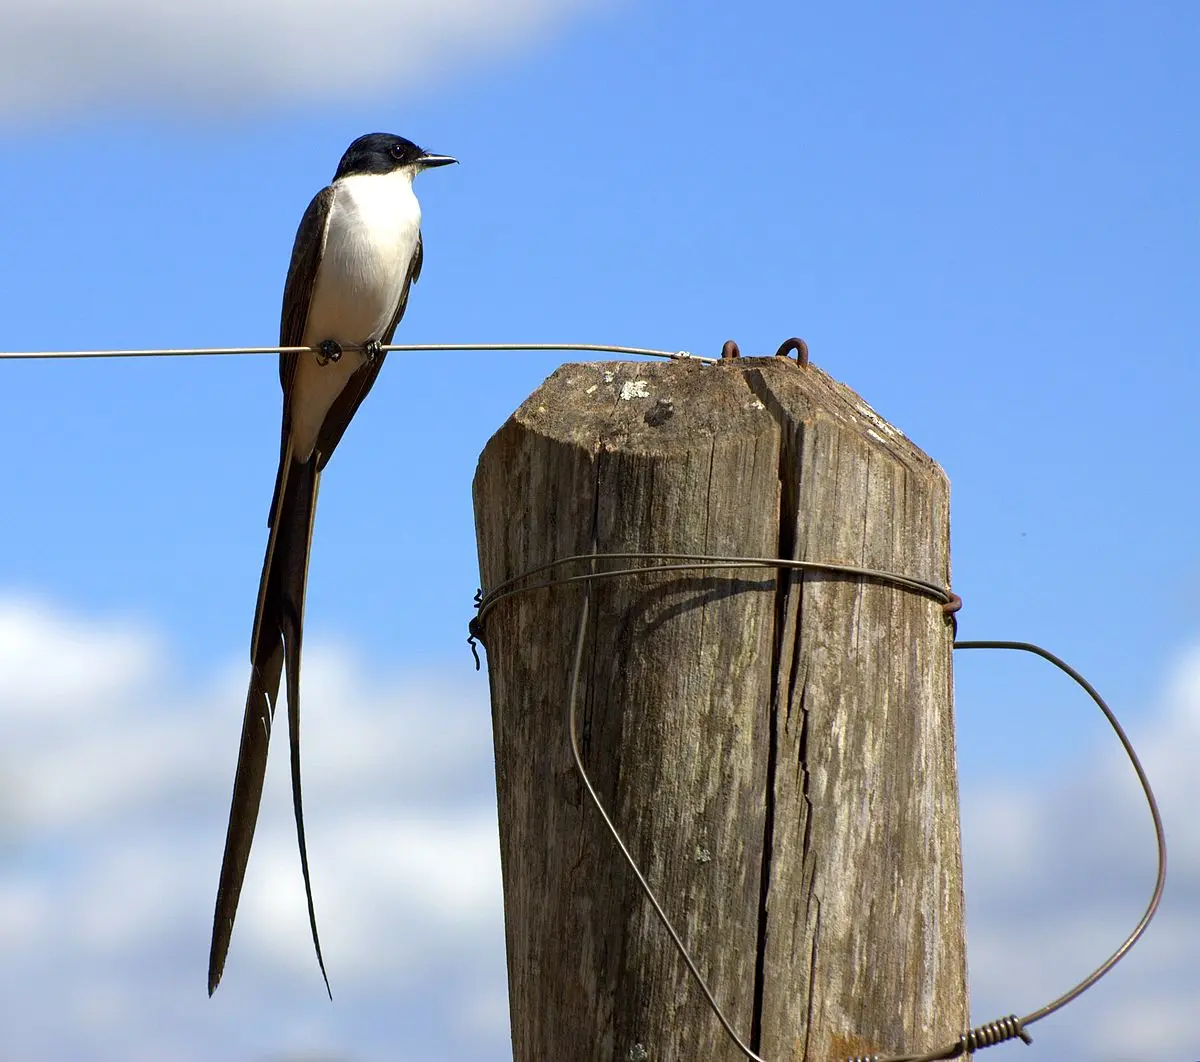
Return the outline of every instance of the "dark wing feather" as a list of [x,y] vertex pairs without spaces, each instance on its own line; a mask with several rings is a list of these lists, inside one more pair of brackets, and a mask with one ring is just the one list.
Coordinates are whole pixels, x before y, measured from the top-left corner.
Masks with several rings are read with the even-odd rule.
[[[301,220],[294,243],[283,295],[279,340],[281,346],[302,346],[318,267],[324,251],[334,194],[333,187],[327,186],[312,199]],[[291,389],[299,354],[280,354],[279,372],[284,396],[284,413],[282,421],[282,433],[285,449],[289,423]]]
[[[334,196],[333,187],[327,186],[314,196],[303,216],[296,234],[284,290],[280,329],[280,346],[297,346],[302,344],[318,266],[323,253],[327,236],[329,218]],[[297,355],[284,355],[281,360],[280,375],[285,392],[287,392]]]
[[[318,436],[319,468],[324,468],[354,415],[374,383],[386,355],[382,354],[371,363],[365,363],[351,378],[331,407]],[[416,248],[407,273],[392,320],[379,341],[385,346],[391,343],[396,329],[406,309],[411,285],[419,278],[423,261],[423,243],[419,233]]]
[[[314,196],[303,215],[295,238],[283,295],[279,343],[285,347],[302,345],[318,267],[325,248],[330,214],[334,198],[334,189],[328,185]],[[279,372],[283,395],[283,412],[281,424],[281,450],[280,465],[270,511],[275,512],[286,464],[285,458],[290,422],[291,391],[299,354],[280,354]]]

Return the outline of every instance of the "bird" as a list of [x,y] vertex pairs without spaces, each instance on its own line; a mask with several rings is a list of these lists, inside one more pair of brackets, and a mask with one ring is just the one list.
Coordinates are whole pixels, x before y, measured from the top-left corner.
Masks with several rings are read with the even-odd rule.
[[320,475],[375,379],[422,266],[421,210],[413,188],[414,177],[425,170],[457,162],[453,157],[430,153],[397,134],[373,133],[356,138],[344,152],[331,182],[313,197],[298,226],[284,288],[279,341],[281,348],[310,347],[312,352],[281,351],[279,365],[283,402],[280,457],[268,522],[269,535],[260,581],[250,647],[251,667],[225,845],[215,905],[207,988],[211,997],[222,977],[260,805],[271,728],[282,674],[286,687],[293,808],[312,939],[326,991],[332,997],[317,931],[303,821],[299,745],[299,687],[305,588]]

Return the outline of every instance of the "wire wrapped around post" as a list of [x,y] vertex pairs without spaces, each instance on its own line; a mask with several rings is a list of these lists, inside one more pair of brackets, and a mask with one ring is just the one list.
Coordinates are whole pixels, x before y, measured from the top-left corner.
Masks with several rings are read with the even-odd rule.
[[[962,605],[961,597],[946,588],[897,573],[843,564],[729,556],[691,556],[673,553],[600,554],[591,553],[549,562],[505,582],[488,593],[481,588],[475,597],[476,612],[469,622],[469,641],[474,654],[476,641],[485,642],[486,616],[499,602],[512,595],[582,584],[584,590],[574,654],[567,709],[567,728],[574,765],[591,800],[620,853],[728,1037],[751,1062],[768,1062],[747,1045],[725,1014],[660,899],[638,865],[588,777],[579,748],[577,694],[588,625],[591,585],[598,580],[634,577],[648,571],[723,571],[767,567],[865,577],[928,596],[940,604],[944,615],[953,622]],[[1014,1014],[973,1027],[955,1041],[924,1053],[883,1056],[876,1054],[851,1057],[844,1062],[941,1062],[1016,1039],[1032,1044],[1027,1027],[1073,1002],[1106,974],[1130,951],[1147,929],[1159,907],[1166,882],[1166,840],[1160,812],[1148,778],[1132,744],[1111,708],[1087,679],[1055,654],[1033,643],[1002,640],[956,641],[955,650],[992,649],[1031,653],[1053,664],[1084,690],[1101,711],[1118,738],[1136,774],[1150,812],[1156,847],[1156,880],[1142,917],[1118,948],[1102,964],[1060,996],[1021,1018]],[[643,562],[634,567],[597,568],[599,562]],[[587,565],[587,571],[555,576],[551,573]]]

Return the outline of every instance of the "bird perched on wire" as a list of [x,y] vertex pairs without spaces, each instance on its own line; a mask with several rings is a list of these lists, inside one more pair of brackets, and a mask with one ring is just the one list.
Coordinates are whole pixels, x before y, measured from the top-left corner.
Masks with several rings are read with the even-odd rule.
[[452,157],[428,153],[400,135],[374,133],[357,138],[344,153],[331,183],[313,198],[299,224],[284,290],[280,332],[280,347],[313,346],[315,353],[281,353],[279,370],[283,393],[281,453],[269,518],[269,536],[261,577],[251,642],[251,670],[225,846],[215,908],[208,977],[210,996],[221,980],[260,804],[271,726],[282,674],[286,680],[293,802],[310,926],[321,973],[329,990],[315,919],[303,823],[299,750],[299,686],[303,614],[309,553],[320,474],[381,369],[385,354],[422,266],[421,212],[412,181],[422,171],[456,162]]

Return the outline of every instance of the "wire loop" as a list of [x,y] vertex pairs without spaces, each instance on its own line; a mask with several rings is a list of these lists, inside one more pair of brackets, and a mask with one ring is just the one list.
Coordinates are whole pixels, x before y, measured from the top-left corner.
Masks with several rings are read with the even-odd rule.
[[[648,572],[765,568],[813,571],[870,579],[929,597],[939,603],[948,622],[954,622],[963,602],[955,592],[934,583],[898,573],[845,564],[765,558],[636,552],[597,553],[593,542],[593,552],[564,558],[534,567],[485,593],[481,588],[475,595],[476,615],[469,621],[469,642],[478,669],[477,642],[485,644],[485,617],[502,601],[517,594],[580,582],[583,592],[567,704],[567,724],[574,766],[593,804],[692,977],[729,1038],[750,1062],[765,1062],[740,1037],[724,1013],[679,934],[610,817],[586,771],[579,748],[577,698],[591,602],[591,587],[595,581]],[[1156,839],[1157,869],[1154,890],[1140,920],[1118,949],[1089,975],[1057,999],[1021,1018],[1013,1014],[972,1028],[944,1047],[920,1054],[856,1056],[847,1062],[941,1062],[1015,1039],[1033,1043],[1026,1027],[1069,1004],[1104,976],[1137,943],[1157,911],[1165,885],[1167,862],[1165,836],[1156,798],[1134,748],[1112,710],[1088,680],[1055,654],[1031,642],[979,640],[953,642],[954,650],[993,649],[1028,652],[1047,660],[1081,686],[1103,713],[1119,739],[1135,771],[1149,807]],[[639,560],[655,563],[598,571],[597,561]],[[574,575],[538,578],[562,566],[588,564],[588,570]]]
[[[948,618],[961,607],[961,598],[948,589],[932,582],[890,571],[840,563],[781,559],[777,558],[704,555],[668,552],[612,552],[601,554],[578,554],[558,559],[535,567],[502,583],[485,594],[481,588],[475,595],[476,614],[470,621],[468,642],[474,654],[477,670],[480,664],[475,647],[477,642],[486,645],[484,630],[486,617],[499,602],[515,594],[562,585],[594,581],[650,572],[669,572],[757,568],[823,572],[838,575],[847,575],[895,585],[931,598],[941,604]],[[536,582],[526,582],[558,567],[590,563],[590,570],[581,574],[544,579]],[[655,562],[650,564],[598,571],[593,564],[598,560],[630,560]]]
[[809,350],[805,341],[797,337],[791,337],[783,342],[776,352],[775,357],[786,358],[790,352],[795,352],[798,364],[802,367],[806,367],[809,363]]

